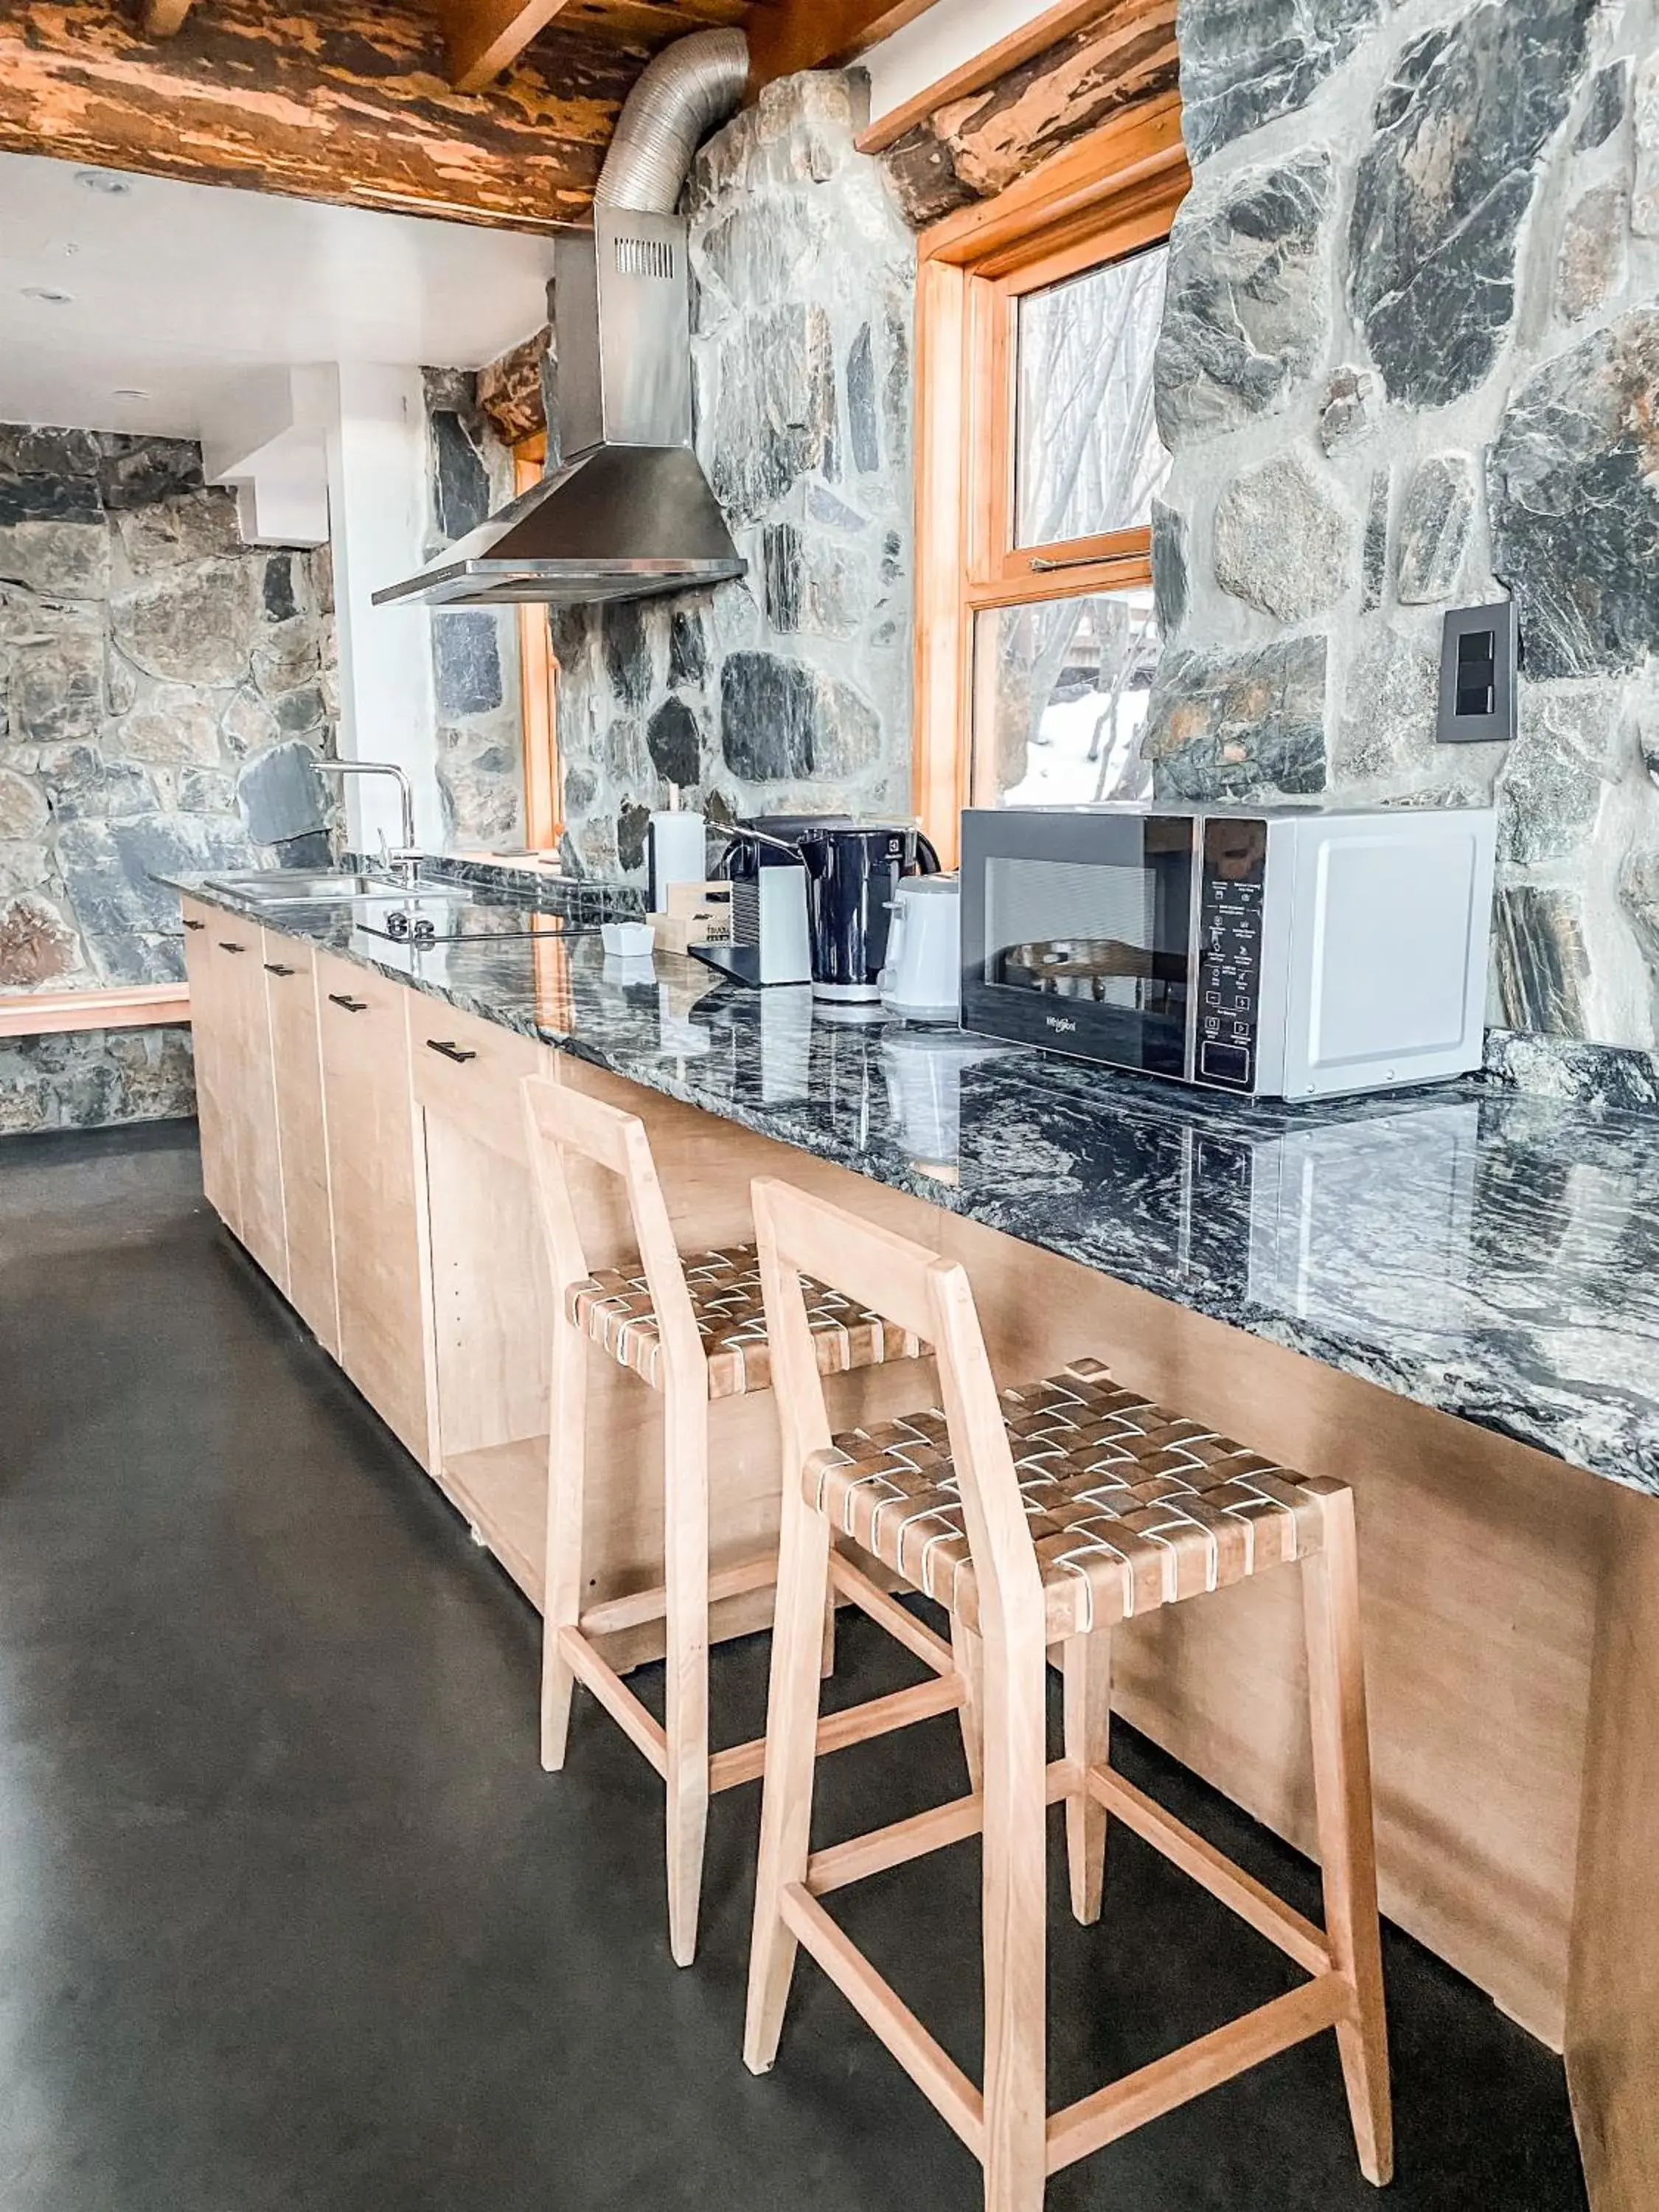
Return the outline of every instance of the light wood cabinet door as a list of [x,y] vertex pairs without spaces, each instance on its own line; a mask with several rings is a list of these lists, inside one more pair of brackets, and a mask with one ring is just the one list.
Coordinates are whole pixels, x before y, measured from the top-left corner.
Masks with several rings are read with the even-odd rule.
[[237,1232],[247,1250],[278,1287],[287,1291],[288,1272],[272,1054],[263,958],[263,933],[258,925],[225,913],[210,911],[209,946],[214,975],[212,1024],[222,1033],[227,1048],[217,1072],[222,1109],[232,1127],[238,1195]]
[[220,983],[222,963],[216,958],[213,926],[223,917],[215,909],[186,898],[182,901],[185,963],[190,989],[193,1057],[204,1188],[209,1203],[234,1233],[240,1234],[240,1211],[234,1122],[227,1105],[226,1091],[234,1059],[234,1046],[229,1032],[234,1009],[222,1003]]
[[267,929],[263,933],[262,960],[269,1016],[288,1271],[288,1296],[324,1348],[339,1357],[337,1293],[315,975],[311,946],[301,942]]
[[422,1176],[417,1176],[407,1024],[408,989],[326,953],[316,954],[317,1000],[338,1309],[339,1356],[345,1372],[424,1467],[434,1465],[431,1312]]

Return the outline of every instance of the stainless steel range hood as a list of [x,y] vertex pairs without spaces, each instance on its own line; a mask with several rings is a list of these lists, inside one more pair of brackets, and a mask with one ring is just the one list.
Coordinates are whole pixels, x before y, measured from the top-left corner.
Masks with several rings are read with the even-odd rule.
[[656,58],[630,95],[598,188],[592,230],[559,236],[549,306],[555,332],[555,410],[564,465],[444,552],[417,575],[374,593],[375,605],[411,600],[442,608],[518,602],[580,605],[676,592],[742,576],[747,570],[693,450],[687,226],[673,211],[693,153],[708,131],[737,108],[747,73],[747,43],[741,31],[718,31],[680,40]]

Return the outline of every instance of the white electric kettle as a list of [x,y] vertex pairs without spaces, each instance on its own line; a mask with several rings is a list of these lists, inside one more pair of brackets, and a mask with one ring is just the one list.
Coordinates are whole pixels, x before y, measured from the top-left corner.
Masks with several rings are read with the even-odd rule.
[[879,978],[882,1005],[891,1015],[914,1022],[956,1024],[959,1019],[960,983],[960,884],[954,876],[928,875],[905,878],[896,885],[885,965]]

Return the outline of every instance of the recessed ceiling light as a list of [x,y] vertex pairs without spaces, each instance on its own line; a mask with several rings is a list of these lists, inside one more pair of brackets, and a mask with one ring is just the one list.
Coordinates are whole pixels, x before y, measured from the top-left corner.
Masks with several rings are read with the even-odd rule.
[[61,290],[47,287],[30,286],[22,289],[22,296],[40,302],[56,306],[71,304],[73,295]]
[[108,196],[126,196],[133,190],[131,182],[125,178],[96,169],[87,169],[76,172],[76,181],[88,191]]
[[112,396],[119,398],[139,401],[149,400],[153,395],[149,391],[136,387],[117,387],[112,390]]

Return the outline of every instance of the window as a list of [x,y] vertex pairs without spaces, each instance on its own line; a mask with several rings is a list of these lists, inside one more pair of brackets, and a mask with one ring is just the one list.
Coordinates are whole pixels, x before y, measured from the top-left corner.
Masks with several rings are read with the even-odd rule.
[[[556,848],[563,827],[562,786],[557,743],[557,665],[552,653],[547,607],[526,603],[518,608],[523,732],[524,842],[529,851]],[[546,436],[540,433],[514,447],[515,493],[522,494],[540,481],[545,460]]]
[[1174,98],[1149,104],[1090,136],[992,202],[962,211],[923,236],[920,285],[917,688],[917,806],[935,842],[955,853],[957,812],[966,804],[1072,803],[1145,795],[1139,746],[1159,646],[1151,589],[1151,514],[1169,465],[1154,423],[1152,366],[1163,307],[1169,227],[1189,179]]

